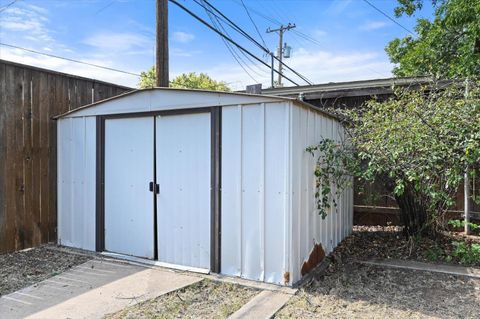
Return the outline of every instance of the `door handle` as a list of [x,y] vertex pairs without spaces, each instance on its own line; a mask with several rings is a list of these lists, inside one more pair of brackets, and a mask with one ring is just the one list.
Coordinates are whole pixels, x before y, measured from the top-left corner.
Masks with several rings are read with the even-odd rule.
[[160,192],[160,188],[159,184],[154,184],[154,182],[150,182],[149,185],[149,191],[152,192],[156,192],[154,193],[159,194]]

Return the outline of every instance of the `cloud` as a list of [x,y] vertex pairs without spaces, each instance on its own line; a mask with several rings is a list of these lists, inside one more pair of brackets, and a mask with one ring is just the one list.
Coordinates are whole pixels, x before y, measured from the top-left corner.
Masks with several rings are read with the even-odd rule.
[[[11,61],[28,65],[31,65],[47,69],[85,77],[123,85],[132,87],[136,87],[139,80],[136,76],[115,72],[77,63],[67,61],[51,57],[38,55],[21,50],[2,47],[0,45],[0,58]],[[86,58],[88,59],[81,59],[82,61],[115,68],[127,70],[135,72],[135,70],[131,70],[128,65],[120,65],[114,61],[102,59],[98,60]]]
[[389,23],[382,21],[368,21],[359,27],[360,30],[366,31],[370,31],[380,29],[386,27],[390,25]]
[[347,8],[352,2],[352,0],[334,0],[330,5],[328,9],[327,8],[327,12],[334,15],[338,15],[344,12]]
[[86,38],[81,42],[96,49],[102,51],[111,53],[112,52],[125,52],[133,49],[144,48],[149,48],[152,46],[153,40],[141,34],[131,32],[125,33],[120,33],[105,31],[103,31]]
[[184,57],[190,57],[201,54],[203,52],[200,50],[187,50],[175,47],[173,47],[169,49],[169,53],[171,56]]
[[186,43],[190,42],[195,38],[194,34],[178,31],[173,33],[173,40],[180,43]]
[[[323,83],[360,80],[391,77],[391,72],[392,66],[386,57],[380,52],[360,52],[338,53],[334,52],[298,49],[293,57],[284,61],[291,67],[312,81],[316,84]],[[237,64],[222,64],[206,70],[200,68],[195,72],[205,72],[217,80],[221,80],[231,84],[232,89],[237,90],[245,89],[246,85],[255,83]],[[248,69],[254,78],[265,87],[270,87],[270,81],[269,70],[265,67],[260,65],[250,66],[256,70],[262,70],[259,75],[253,73]],[[289,71],[284,74],[303,86],[307,84]],[[284,79],[284,85],[289,86],[294,85]]]
[[20,7],[10,7],[2,12],[0,32],[0,37],[3,39],[7,38],[15,33],[23,33],[22,38],[33,42],[50,43],[54,42],[52,35],[53,32],[48,29],[46,24],[49,22],[48,15],[49,14],[48,10],[29,4],[24,5]]

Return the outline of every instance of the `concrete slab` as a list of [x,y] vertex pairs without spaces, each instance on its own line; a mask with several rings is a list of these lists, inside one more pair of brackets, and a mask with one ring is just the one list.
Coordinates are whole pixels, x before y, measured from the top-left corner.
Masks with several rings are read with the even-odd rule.
[[271,291],[263,291],[257,295],[228,318],[231,319],[245,319],[249,318],[256,319],[268,319],[273,317],[275,313],[281,309],[288,301],[292,295]]
[[2,319],[31,318],[103,318],[106,314],[118,311],[126,307],[189,285],[201,280],[201,278],[176,273],[172,271],[161,269],[154,269],[113,261],[108,261],[93,259],[70,270],[31,286],[5,296],[0,297],[0,313]]
[[427,271],[439,273],[443,273],[453,275],[465,276],[473,278],[480,278],[480,269],[476,268],[466,267],[461,266],[449,265],[433,264],[413,261],[403,260],[376,259],[371,259],[373,260],[357,261],[357,262],[362,264],[394,268],[416,270],[423,271]]
[[237,277],[233,277],[219,274],[210,274],[208,275],[201,275],[201,277],[212,280],[217,281],[228,283],[235,284],[243,286],[262,290],[266,290],[276,292],[293,295],[296,294],[297,290],[296,288],[286,287],[288,286],[283,286],[262,282],[241,278]]

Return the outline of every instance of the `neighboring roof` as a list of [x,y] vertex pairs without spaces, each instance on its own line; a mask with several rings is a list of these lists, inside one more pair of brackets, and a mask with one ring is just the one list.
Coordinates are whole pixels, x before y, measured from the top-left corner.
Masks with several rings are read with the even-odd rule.
[[418,86],[431,84],[433,80],[429,77],[406,77],[404,78],[393,78],[366,80],[343,82],[336,82],[314,85],[288,87],[263,89],[262,94],[274,95],[288,97],[293,97],[297,98],[301,95],[304,100],[322,99],[343,97],[370,96],[384,94],[393,94],[393,86]]
[[[150,88],[130,91],[113,97],[80,107],[76,109],[54,117],[54,119],[65,117],[90,116],[108,114],[103,111],[96,112],[95,109],[102,105],[111,105],[118,102],[123,113],[140,112],[148,112],[159,108],[158,103],[168,103],[168,109],[178,109],[207,107],[220,105],[252,104],[256,103],[280,101],[290,101],[295,103],[315,110],[325,115],[334,118],[338,117],[326,111],[311,104],[292,98],[261,94],[251,94],[236,92],[224,92],[194,89],[168,88]],[[181,97],[175,96],[182,93]],[[169,103],[164,101],[169,98]]]

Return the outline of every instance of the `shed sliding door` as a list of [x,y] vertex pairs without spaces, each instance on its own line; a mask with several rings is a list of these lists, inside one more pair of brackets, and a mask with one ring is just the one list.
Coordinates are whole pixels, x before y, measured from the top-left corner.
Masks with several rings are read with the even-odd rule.
[[[167,264],[206,269],[210,269],[211,177],[211,134],[210,113],[190,114],[112,119],[105,119],[105,250],[122,254],[152,259],[157,255],[159,261]],[[159,186],[150,188],[151,182]]]
[[164,116],[158,116],[156,121],[156,160],[157,182],[160,187],[160,191],[157,195],[158,245],[158,260],[167,263],[205,269],[210,269],[210,220],[211,158],[211,142],[210,113],[199,113],[186,115]]
[[116,253],[154,259],[154,206],[153,195],[149,190],[149,182],[153,180],[154,154],[154,119],[150,117],[135,118],[105,119],[105,250]]

